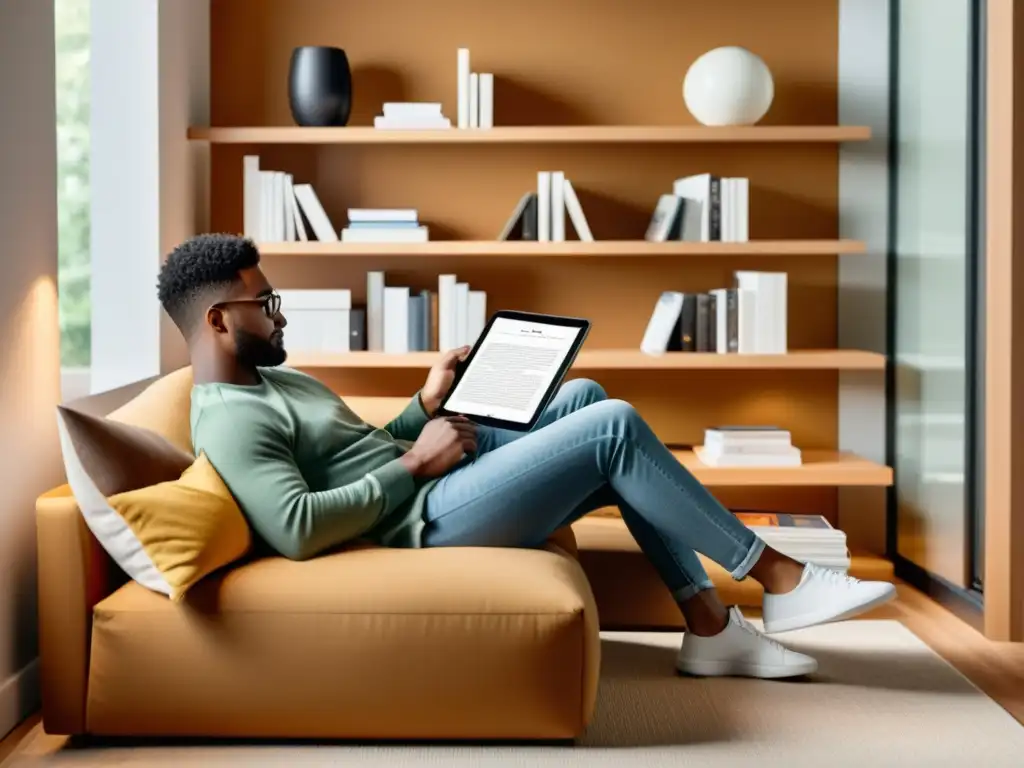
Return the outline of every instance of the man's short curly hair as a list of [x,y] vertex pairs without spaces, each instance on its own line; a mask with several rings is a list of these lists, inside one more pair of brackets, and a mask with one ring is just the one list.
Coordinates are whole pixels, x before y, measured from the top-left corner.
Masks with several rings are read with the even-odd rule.
[[227,288],[238,279],[239,271],[257,266],[260,260],[258,249],[251,240],[235,235],[214,233],[197,235],[183,242],[169,254],[159,273],[157,289],[160,302],[180,330],[187,336],[193,332],[203,312]]

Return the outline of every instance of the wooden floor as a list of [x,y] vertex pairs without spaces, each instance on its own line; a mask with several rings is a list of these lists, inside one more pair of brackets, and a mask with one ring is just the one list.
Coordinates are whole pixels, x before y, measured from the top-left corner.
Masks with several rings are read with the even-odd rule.
[[[865,615],[865,619],[893,619],[901,622],[986,694],[1002,706],[1019,722],[1024,724],[1024,644],[996,643],[989,641],[973,628],[915,589],[901,583],[898,587],[899,599],[887,606]],[[0,768],[13,768],[20,754],[30,753],[34,756],[58,751],[66,741],[64,737],[46,735],[43,731],[39,716],[35,714],[0,742]],[[744,610],[747,615],[756,615],[756,611]]]

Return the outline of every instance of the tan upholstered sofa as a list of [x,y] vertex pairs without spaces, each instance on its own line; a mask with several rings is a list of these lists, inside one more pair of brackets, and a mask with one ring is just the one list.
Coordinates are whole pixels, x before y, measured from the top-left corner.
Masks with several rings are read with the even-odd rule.
[[[595,600],[578,560],[572,531],[563,529],[541,550],[454,548],[399,551],[361,545],[303,563],[272,557],[250,559],[204,580],[181,605],[125,579],[86,528],[67,486],[46,493],[37,502],[39,571],[40,645],[44,727],[49,733],[67,734],[392,739],[572,739],[583,732],[592,714],[596,695],[600,650]],[[108,417],[152,429],[189,451],[189,369],[162,378]],[[370,398],[346,399],[368,422],[385,423],[405,402]]]

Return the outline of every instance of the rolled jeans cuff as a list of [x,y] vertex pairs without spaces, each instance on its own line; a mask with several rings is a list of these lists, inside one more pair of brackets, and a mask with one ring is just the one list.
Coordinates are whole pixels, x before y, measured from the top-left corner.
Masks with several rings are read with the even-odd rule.
[[673,592],[673,598],[678,603],[682,603],[689,600],[702,591],[704,591],[715,588],[713,583],[709,578],[695,584],[689,584]]
[[732,578],[738,581],[744,579],[749,573],[760,557],[766,545],[763,539],[755,535],[754,540],[747,554],[741,562],[731,573]]

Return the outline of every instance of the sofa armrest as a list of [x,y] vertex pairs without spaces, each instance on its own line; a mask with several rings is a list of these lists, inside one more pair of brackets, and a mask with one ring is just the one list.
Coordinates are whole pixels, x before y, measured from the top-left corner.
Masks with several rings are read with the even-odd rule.
[[92,607],[119,587],[126,578],[89,531],[68,486],[63,485],[44,494],[36,500],[38,571],[39,648],[44,730],[52,734],[84,734]]

